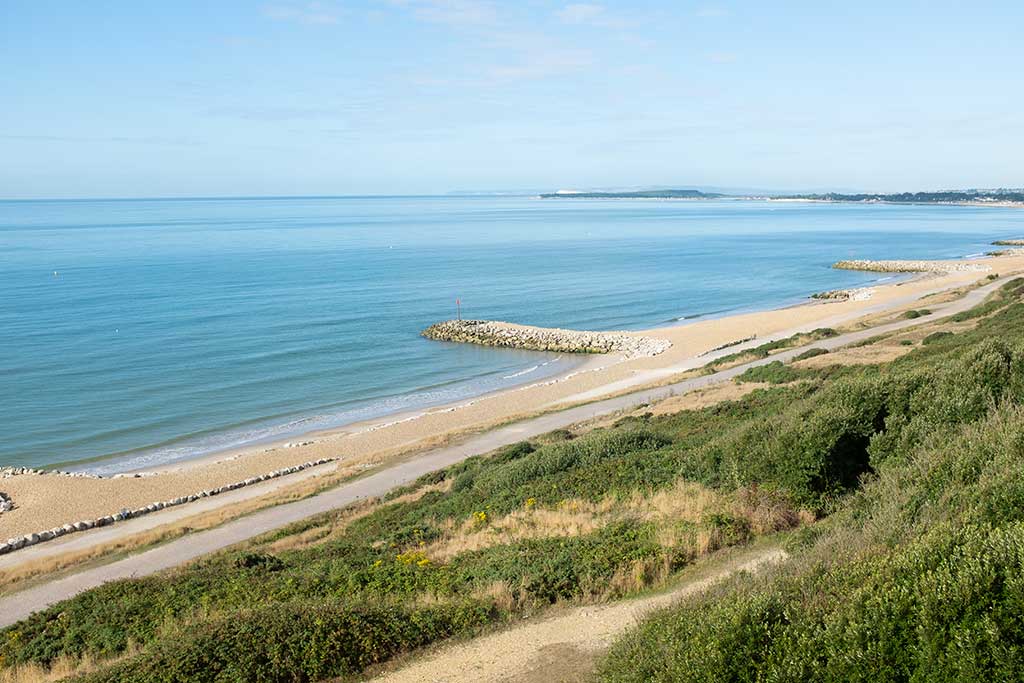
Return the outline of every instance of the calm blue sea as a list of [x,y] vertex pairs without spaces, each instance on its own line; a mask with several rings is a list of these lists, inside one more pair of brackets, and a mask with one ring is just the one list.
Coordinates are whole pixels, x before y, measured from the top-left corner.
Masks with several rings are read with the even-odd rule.
[[570,200],[540,200],[522,197],[307,198],[0,202],[0,464],[48,465],[119,455],[88,466],[106,472],[186,458],[213,450],[448,402],[562,371],[576,360],[550,354],[503,351],[426,341],[418,333],[430,323],[455,316],[455,298],[463,301],[463,315],[540,325],[603,329],[651,327],[691,318],[793,303],[818,290],[864,284],[874,276],[829,269],[839,258],[950,258],[982,252],[993,238],[1024,236],[1023,213],[1012,209],[929,206]]

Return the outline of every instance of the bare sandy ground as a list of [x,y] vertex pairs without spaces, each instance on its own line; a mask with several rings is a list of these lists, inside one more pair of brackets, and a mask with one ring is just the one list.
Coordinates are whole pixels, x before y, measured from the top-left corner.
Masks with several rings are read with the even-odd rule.
[[[401,415],[291,440],[310,443],[288,448],[282,443],[254,446],[167,467],[141,478],[92,479],[44,475],[22,475],[0,479],[0,489],[14,501],[14,510],[0,514],[0,539],[16,536],[181,496],[252,477],[276,469],[326,457],[338,457],[340,473],[355,473],[413,450],[439,445],[455,435],[477,432],[526,416],[660,383],[709,361],[709,350],[754,335],[756,340],[727,349],[727,353],[819,327],[855,326],[856,322],[885,312],[917,307],[922,296],[975,285],[986,273],[952,272],[923,276],[904,282],[873,287],[869,298],[802,305],[642,331],[634,334],[671,340],[672,347],[655,357],[627,359],[611,356],[594,357],[575,370],[563,376],[415,414]],[[1024,271],[1024,255],[1014,254],[980,260],[1002,276]]]

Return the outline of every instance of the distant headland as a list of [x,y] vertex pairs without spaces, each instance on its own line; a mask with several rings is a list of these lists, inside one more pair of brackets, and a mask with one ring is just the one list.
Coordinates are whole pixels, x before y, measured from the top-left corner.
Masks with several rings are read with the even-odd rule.
[[591,191],[561,190],[537,195],[542,199],[684,199],[691,200],[724,199],[817,202],[916,204],[988,205],[997,206],[1024,206],[1024,189],[1000,189],[979,189],[889,193],[806,193],[802,194],[762,193],[752,194],[717,192],[707,192],[696,189],[665,189],[610,191]]
[[728,195],[717,193],[711,193],[688,189],[672,189],[666,190],[614,191],[568,191],[564,190],[551,193],[541,193],[539,198],[546,199],[556,198],[581,199],[710,199],[727,197]]

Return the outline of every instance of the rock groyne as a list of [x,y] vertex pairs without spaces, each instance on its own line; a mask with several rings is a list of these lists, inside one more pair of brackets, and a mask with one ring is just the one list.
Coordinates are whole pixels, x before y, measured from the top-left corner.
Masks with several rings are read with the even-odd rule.
[[100,479],[105,478],[101,475],[82,472],[71,472],[59,470],[45,470],[37,468],[4,466],[0,468],[0,478],[7,478],[15,476],[28,475],[39,475],[58,476],[78,478]]
[[983,272],[991,270],[990,266],[984,264],[966,261],[936,261],[914,260],[845,260],[834,263],[832,267],[838,269],[878,272],[899,273],[938,273],[961,272]]
[[[214,496],[321,465],[336,461],[338,458],[323,458],[269,472],[269,473],[165,501],[160,501],[135,509],[127,509],[92,520],[82,520],[39,532],[10,538],[5,542],[0,542],[0,555],[56,539],[68,534],[106,526],[119,522],[139,517],[167,508],[174,507],[205,498]],[[17,468],[26,470],[25,474],[38,472],[27,468]]]
[[430,326],[422,332],[422,336],[434,340],[476,344],[486,346],[566,353],[583,353],[594,354],[621,353],[628,358],[653,356],[662,353],[672,345],[668,340],[635,335],[625,332],[605,332],[570,330],[519,325],[497,321],[475,320],[450,320]]
[[1024,239],[1005,239],[1003,240],[997,240],[991,243],[996,246],[1020,246],[1024,247]]

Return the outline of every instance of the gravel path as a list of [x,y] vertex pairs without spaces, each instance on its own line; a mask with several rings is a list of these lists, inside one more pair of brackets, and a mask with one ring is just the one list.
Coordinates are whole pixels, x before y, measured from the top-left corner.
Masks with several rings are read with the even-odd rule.
[[[831,350],[884,333],[904,329],[950,316],[977,305],[991,292],[1012,278],[1004,277],[977,289],[950,303],[931,305],[932,315],[912,320],[902,320],[818,341],[729,369],[657,388],[643,390],[526,420],[492,430],[451,445],[427,451],[411,460],[394,464],[367,476],[306,499],[269,508],[205,531],[197,532],[129,557],[38,585],[20,592],[0,597],[0,627],[10,625],[45,607],[112,580],[148,575],[178,565],[325,511],[345,506],[365,498],[380,496],[392,488],[412,481],[424,474],[459,462],[471,456],[581,422],[656,401],[736,377],[749,368],[777,360],[786,361],[812,346]],[[766,340],[755,340],[743,346],[731,347],[701,359],[706,363],[715,357],[760,344]]]

